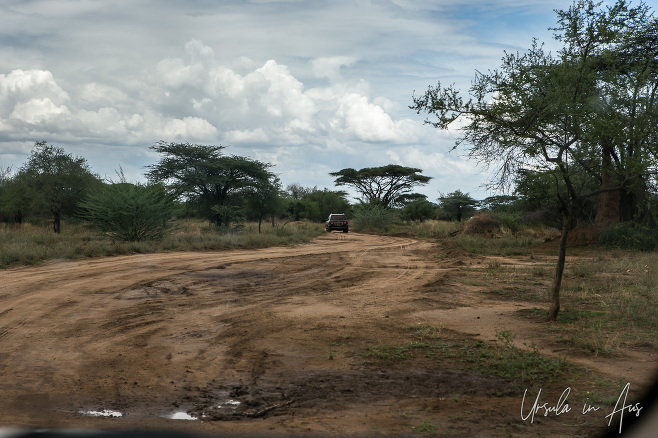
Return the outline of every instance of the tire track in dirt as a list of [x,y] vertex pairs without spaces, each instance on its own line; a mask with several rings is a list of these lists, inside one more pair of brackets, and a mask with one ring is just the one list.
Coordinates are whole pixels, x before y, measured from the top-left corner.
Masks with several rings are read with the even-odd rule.
[[[445,420],[460,407],[449,398],[462,395],[482,403],[494,396],[500,410],[518,411],[518,400],[508,395],[510,382],[483,378],[467,371],[432,370],[369,369],[359,352],[373,346],[409,343],[408,328],[421,321],[490,339],[492,329],[518,327],[531,334],[531,325],[517,317],[513,307],[503,307],[456,288],[450,277],[468,256],[435,260],[436,246],[407,238],[352,234],[326,234],[310,244],[292,247],[193,253],[167,253],[48,263],[42,266],[10,269],[0,273],[0,423],[34,427],[182,427],[199,432],[251,433],[270,430],[294,432],[370,432],[373,427],[390,432],[402,422],[398,406],[425,412],[430,407]],[[218,420],[177,426],[165,417],[178,409]],[[125,418],[91,418],[80,414],[80,410],[119,410]],[[482,425],[475,419],[463,432],[479,433]],[[259,417],[259,422],[223,421]],[[227,402],[232,396],[241,403],[239,409]],[[490,324],[488,332],[473,322]]]

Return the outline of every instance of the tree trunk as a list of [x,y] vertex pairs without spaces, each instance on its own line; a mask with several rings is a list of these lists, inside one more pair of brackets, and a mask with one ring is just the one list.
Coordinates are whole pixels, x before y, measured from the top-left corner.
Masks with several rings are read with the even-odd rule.
[[59,212],[54,212],[53,215],[53,231],[58,234],[60,233],[61,229],[61,220],[60,216],[61,216]]
[[261,225],[263,216],[262,212],[259,216],[258,228],[258,232],[260,235],[261,231]]
[[[597,214],[594,223],[597,228],[602,229],[619,222],[620,216],[620,190],[604,191],[598,194],[598,199]],[[617,185],[611,157],[612,153],[612,146],[605,140],[602,149],[601,178],[601,189],[608,189]]]
[[632,186],[622,189],[620,197],[620,217],[622,221],[642,221],[642,216],[641,212],[638,206],[638,196],[634,189],[638,184],[634,178],[630,184]]
[[273,229],[275,226],[275,218],[274,214],[271,214],[271,225]]
[[560,307],[560,293],[561,285],[566,259],[566,253],[567,241],[571,220],[571,213],[563,214],[563,223],[562,232],[559,245],[559,251],[555,275],[551,289],[551,306],[545,318],[549,321],[553,321],[556,320]]

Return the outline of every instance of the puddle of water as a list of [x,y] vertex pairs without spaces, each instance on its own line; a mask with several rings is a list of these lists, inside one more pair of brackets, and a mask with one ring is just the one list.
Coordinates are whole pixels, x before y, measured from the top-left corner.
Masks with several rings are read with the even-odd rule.
[[169,415],[167,418],[174,420],[197,420],[197,417],[192,416],[183,411],[179,411]]
[[224,408],[226,407],[234,409],[238,407],[241,403],[239,401],[235,401],[230,399],[224,402],[217,406],[219,408]]
[[83,410],[79,412],[84,415],[98,417],[122,417],[123,415],[120,411],[106,410],[99,411],[93,410]]

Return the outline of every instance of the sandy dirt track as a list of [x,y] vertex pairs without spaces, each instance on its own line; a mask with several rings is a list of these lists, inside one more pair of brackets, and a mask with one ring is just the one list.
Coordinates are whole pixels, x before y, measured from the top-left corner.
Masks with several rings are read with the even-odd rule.
[[[492,340],[497,330],[508,329],[520,334],[516,342],[536,341],[547,354],[557,354],[539,324],[517,316],[517,311],[537,304],[488,301],[472,291],[456,288],[450,279],[458,265],[481,262],[476,256],[459,255],[459,260],[433,257],[438,248],[412,238],[330,233],[309,244],[290,247],[216,252],[172,253],[53,262],[40,266],[8,269],[0,273],[0,426],[111,429],[177,429],[201,433],[372,434],[403,435],[416,433],[423,424],[434,424],[454,436],[523,436],[544,433],[554,436],[571,436],[575,430],[583,433],[606,422],[574,417],[529,425],[518,418],[522,392],[507,381],[420,360],[374,364],[364,361],[363,352],[372,345],[398,345],[408,342],[408,327],[430,323],[452,333]],[[605,361],[574,357],[574,361],[613,378],[632,379],[634,385],[647,385],[655,370],[656,357],[629,351],[624,357]],[[171,419],[173,414],[197,420]]]

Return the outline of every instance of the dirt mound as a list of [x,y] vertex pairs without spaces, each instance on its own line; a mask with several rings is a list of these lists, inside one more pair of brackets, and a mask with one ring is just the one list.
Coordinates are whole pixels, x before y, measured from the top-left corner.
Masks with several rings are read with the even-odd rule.
[[502,220],[487,212],[480,212],[466,221],[463,229],[463,233],[469,235],[493,236],[501,232]]

